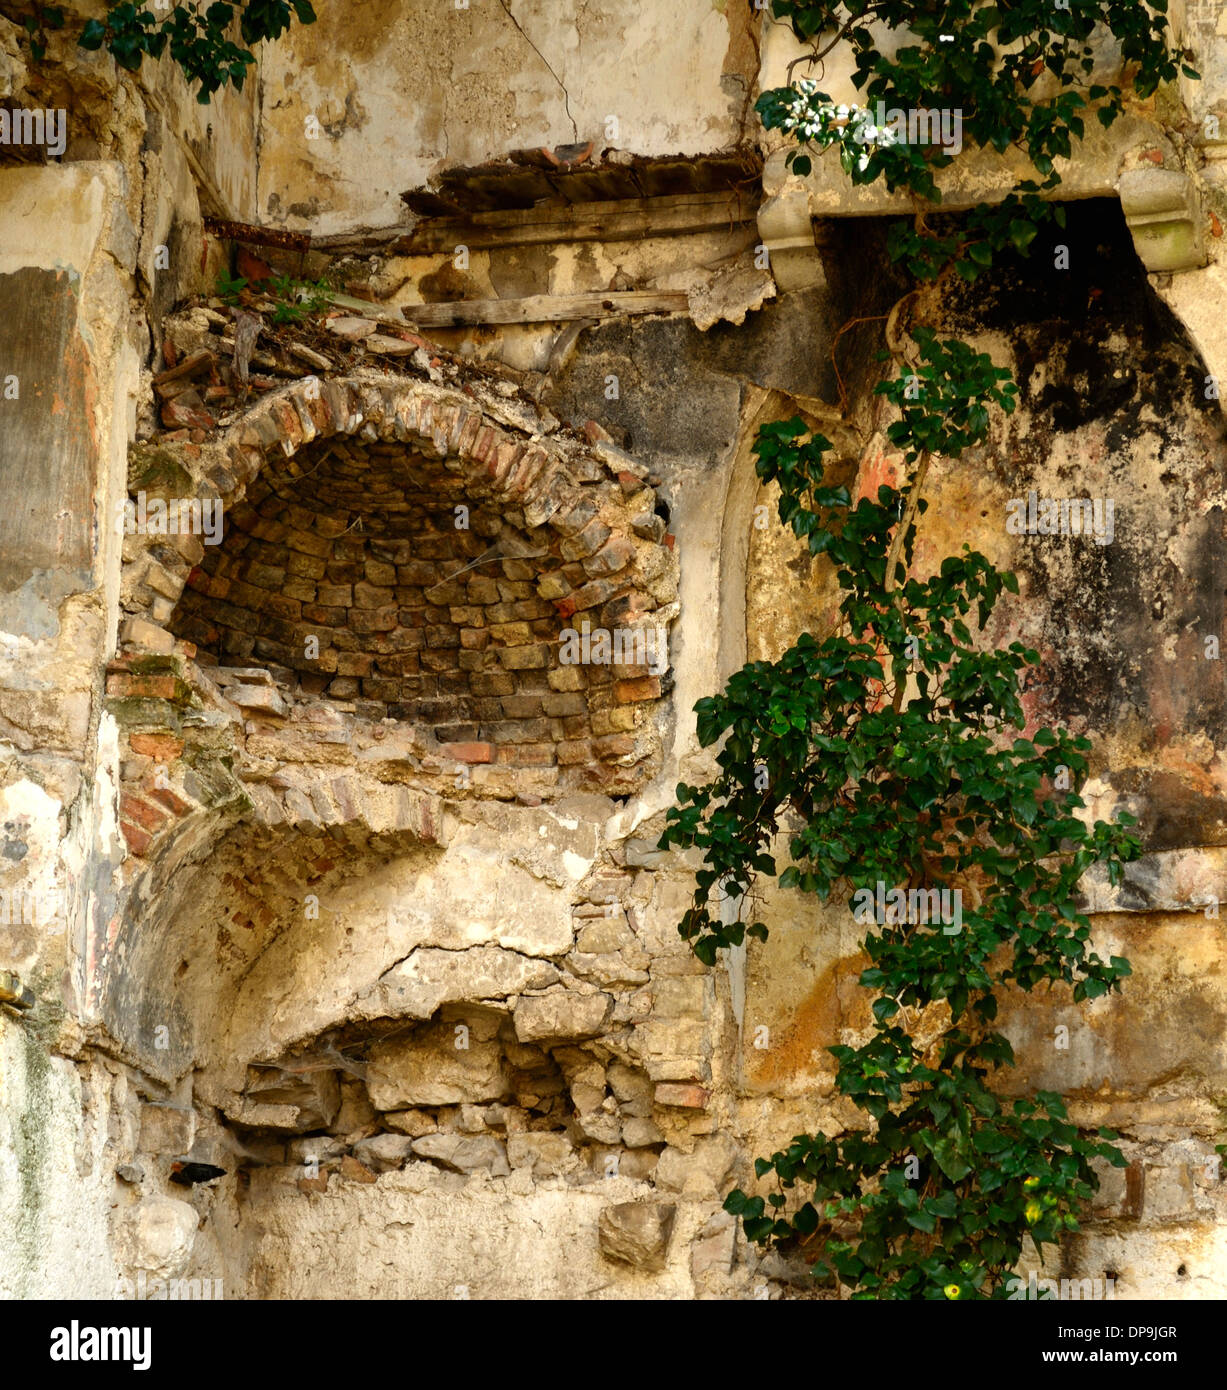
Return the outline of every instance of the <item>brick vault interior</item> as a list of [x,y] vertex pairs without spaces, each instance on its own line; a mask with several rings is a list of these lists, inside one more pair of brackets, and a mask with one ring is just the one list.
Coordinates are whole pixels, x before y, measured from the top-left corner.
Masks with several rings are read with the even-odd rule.
[[[272,455],[242,501],[226,508],[223,538],[194,568],[169,624],[175,635],[196,644],[202,666],[266,669],[286,704],[316,698],[343,703],[357,718],[402,720],[428,726],[442,745],[478,745],[474,758],[527,767],[572,766],[616,750],[622,709],[661,689],[646,667],[564,664],[560,632],[592,621],[592,614],[567,618],[564,598],[590,581],[580,557],[568,558],[568,541],[549,527],[528,528],[522,512],[472,498],[463,479],[409,446],[333,438],[306,446],[293,456]],[[615,740],[593,750],[593,738]]]

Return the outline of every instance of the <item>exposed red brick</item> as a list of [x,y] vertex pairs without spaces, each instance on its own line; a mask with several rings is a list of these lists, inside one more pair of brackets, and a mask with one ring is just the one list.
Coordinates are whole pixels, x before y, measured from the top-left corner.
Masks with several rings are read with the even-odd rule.
[[489,457],[497,446],[498,438],[493,428],[486,426],[479,433],[472,447],[471,456],[474,462],[485,465]]
[[150,831],[155,833],[166,824],[166,816],[165,812],[131,793],[121,793],[120,802],[121,815]]
[[287,399],[282,398],[271,401],[271,413],[282,439],[296,445],[302,444],[305,440],[305,432],[301,419],[291,403]]
[[499,445],[493,456],[486,461],[486,473],[497,483],[502,484],[509,478],[525,451],[525,445],[507,442]]
[[622,569],[634,559],[635,551],[634,545],[624,537],[614,536],[605,543],[597,552],[584,562],[585,571],[592,575],[612,574]]
[[604,625],[611,628],[632,625],[639,618],[656,609],[657,604],[651,596],[639,590],[632,590],[609,601],[601,616]]
[[163,424],[169,429],[198,429],[211,430],[215,423],[213,415],[205,408],[199,395],[194,389],[185,392],[163,403],[160,412]]
[[482,418],[479,412],[471,411],[465,416],[456,445],[456,452],[462,456],[469,456],[482,425]]
[[615,681],[615,700],[620,704],[628,704],[658,699],[661,695],[661,683],[659,677],[648,676],[635,679]]
[[148,782],[144,788],[148,795],[170,811],[176,816],[183,816],[193,809],[193,803],[184,799],[169,787],[157,787]]
[[495,759],[495,750],[492,744],[484,742],[466,742],[464,743],[445,743],[440,745],[441,751],[453,760],[468,763],[492,763]]
[[568,539],[562,547],[564,556],[572,560],[593,556],[605,543],[611,535],[610,528],[596,517],[580,531]]
[[606,602],[616,593],[618,586],[608,579],[594,579],[572,594],[567,601],[574,603],[572,612],[585,611]]
[[556,759],[555,744],[539,743],[522,743],[499,748],[497,760],[500,764],[531,767],[550,767],[555,765]]
[[152,843],[152,837],[145,831],[138,826],[126,821],[121,820],[120,827],[129,848],[134,854],[142,857],[146,855]]
[[627,734],[617,734],[602,737],[594,740],[594,748],[599,758],[607,760],[630,755],[635,751],[636,743],[634,736]]
[[134,752],[152,757],[160,762],[169,762],[181,757],[184,747],[184,741],[168,733],[134,733],[130,736],[129,743]]
[[657,1104],[682,1108],[702,1109],[706,1107],[710,1098],[707,1090],[698,1084],[689,1083],[661,1082],[655,1086],[655,1099]]
[[573,740],[560,742],[557,746],[557,760],[560,765],[567,766],[582,764],[591,761],[594,756],[592,744],[589,740]]

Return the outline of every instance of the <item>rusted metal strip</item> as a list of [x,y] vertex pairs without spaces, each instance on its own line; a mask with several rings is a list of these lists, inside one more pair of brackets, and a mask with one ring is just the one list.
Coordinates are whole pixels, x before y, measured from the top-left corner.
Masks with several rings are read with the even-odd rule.
[[263,228],[248,224],[205,217],[204,222],[205,231],[222,239],[303,252],[311,249],[311,237],[305,233],[288,231],[283,229]]

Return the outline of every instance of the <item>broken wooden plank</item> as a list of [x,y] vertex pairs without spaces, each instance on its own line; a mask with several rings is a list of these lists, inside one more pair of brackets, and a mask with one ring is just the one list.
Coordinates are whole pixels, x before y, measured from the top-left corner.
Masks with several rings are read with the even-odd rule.
[[584,318],[603,318],[643,314],[681,312],[687,310],[688,296],[683,292],[628,291],[563,295],[543,295],[517,299],[485,299],[407,306],[415,322],[422,328],[476,325],[556,322]]
[[762,158],[755,149],[745,147],[710,156],[637,156],[617,151],[594,163],[590,160],[569,164],[561,161],[562,151],[516,151],[510,158],[446,171],[429,187],[408,190],[400,196],[413,212],[425,215],[453,215],[497,208],[528,207],[545,199],[575,202],[700,193],[719,190],[758,190],[761,183]]
[[509,209],[474,214],[468,217],[426,221],[388,246],[391,255],[451,254],[459,244],[472,251],[512,246],[590,241],[609,241],[685,235],[727,229],[755,221],[757,198],[724,191],[667,199],[630,199],[600,203],[540,206],[527,209]]

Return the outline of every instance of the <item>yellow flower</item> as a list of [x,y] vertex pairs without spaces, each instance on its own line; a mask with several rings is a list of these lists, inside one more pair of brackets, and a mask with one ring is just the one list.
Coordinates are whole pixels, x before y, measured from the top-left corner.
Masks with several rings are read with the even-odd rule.
[[1025,1211],[1025,1216],[1028,1223],[1033,1225],[1040,1220],[1043,1214],[1043,1208],[1039,1202],[1032,1200],[1026,1204]]
[[960,1296],[960,1285],[953,1283],[945,1286],[944,1291],[945,1295],[948,1299],[957,1300]]
[[1023,1184],[1024,1189],[1030,1191],[1035,1189],[1039,1184],[1039,1178],[1034,1176],[1026,1178]]

